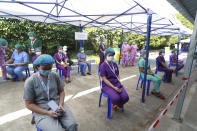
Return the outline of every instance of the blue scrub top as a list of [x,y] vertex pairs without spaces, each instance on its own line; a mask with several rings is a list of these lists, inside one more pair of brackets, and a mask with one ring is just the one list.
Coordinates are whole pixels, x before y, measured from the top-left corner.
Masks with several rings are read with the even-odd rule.
[[24,51],[19,54],[17,51],[14,51],[11,57],[14,61],[13,65],[14,64],[18,64],[25,63],[29,63],[29,57],[27,53],[25,52]]
[[77,59],[80,58],[80,60],[86,60],[86,54],[84,53],[78,53],[77,55]]

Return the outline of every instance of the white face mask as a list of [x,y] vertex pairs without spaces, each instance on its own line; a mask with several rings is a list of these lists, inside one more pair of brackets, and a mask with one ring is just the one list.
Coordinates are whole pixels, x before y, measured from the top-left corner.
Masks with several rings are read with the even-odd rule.
[[114,56],[107,56],[107,61],[113,61],[114,60]]
[[41,55],[41,52],[36,52],[35,51],[36,55]]
[[163,56],[165,56],[165,53],[162,53]]
[[63,51],[67,51],[67,48],[64,48]]
[[81,53],[84,53],[84,51],[81,51]]
[[30,40],[33,40],[35,38],[33,37],[29,37]]

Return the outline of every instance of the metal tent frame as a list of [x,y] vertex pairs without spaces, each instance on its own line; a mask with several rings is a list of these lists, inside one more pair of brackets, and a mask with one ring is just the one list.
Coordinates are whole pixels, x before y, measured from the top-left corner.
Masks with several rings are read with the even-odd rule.
[[[38,1],[34,0],[28,1],[30,0],[0,0],[0,17],[10,18],[14,18],[26,20],[34,22],[40,22],[48,24],[64,24],[76,26],[80,28],[81,33],[85,27],[95,27],[107,29],[118,30],[122,30],[120,48],[120,52],[122,47],[123,37],[123,32],[133,33],[146,36],[146,51],[147,49],[146,56],[146,62],[144,82],[142,97],[142,102],[145,102],[145,92],[146,82],[147,66],[149,49],[150,37],[152,35],[166,35],[183,34],[190,34],[185,30],[181,30],[176,24],[176,22],[160,16],[156,13],[144,7],[136,1],[132,0],[126,1],[129,3],[123,3],[119,6],[124,6],[125,8],[121,8],[119,12],[113,13],[107,13],[100,11],[103,13],[91,14],[86,13],[84,10],[82,14],[80,11],[81,8],[77,10],[71,7],[73,5],[68,3],[72,1],[64,0],[40,0]],[[86,8],[92,4],[91,2],[95,2],[102,5],[104,0],[100,0],[101,4],[96,0],[92,1],[88,0],[81,1],[77,0],[76,1],[80,8],[80,2],[88,2],[91,4],[82,8]],[[118,4],[122,2],[121,0],[112,1],[111,4],[116,3],[118,8]],[[83,45],[83,41],[81,39],[80,43],[80,47],[84,46]],[[24,8],[23,12],[20,8]],[[178,42],[180,44],[180,36]],[[108,5],[110,9],[111,5]],[[16,9],[13,7],[17,7]]]

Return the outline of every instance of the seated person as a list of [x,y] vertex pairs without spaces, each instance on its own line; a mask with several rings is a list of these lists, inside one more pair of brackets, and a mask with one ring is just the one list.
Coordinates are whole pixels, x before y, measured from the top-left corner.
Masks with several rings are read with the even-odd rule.
[[[32,62],[34,62],[41,54],[41,48],[35,48],[35,53],[36,55],[32,57]],[[38,71],[35,67],[34,69],[34,73],[36,73]]]
[[[161,99],[165,99],[165,98],[160,92],[160,85],[162,80],[161,77],[153,73],[150,66],[150,62],[148,60],[147,71],[147,80],[151,80],[153,82],[154,88],[151,92],[152,94],[160,98]],[[146,51],[145,49],[141,54],[142,57],[141,58],[139,61],[140,73],[143,79],[144,77],[145,67]]]
[[83,68],[83,75],[84,77],[86,75],[85,71],[86,73],[86,66],[88,66],[88,73],[86,74],[90,75],[91,75],[91,63],[86,61],[86,54],[84,52],[84,48],[80,48],[80,53],[77,54],[77,57],[79,66],[81,66],[82,64]]
[[6,66],[2,65],[5,63],[5,57],[6,53],[5,50],[8,44],[7,40],[6,40],[2,38],[0,38],[0,65],[2,73],[2,79],[4,80],[8,79],[7,78]]
[[62,46],[58,46],[58,51],[54,56],[54,57],[56,64],[57,69],[61,69],[65,78],[66,78],[66,83],[72,82],[70,80],[70,68],[69,64],[67,60],[67,58],[63,52],[63,47]]
[[26,78],[23,74],[22,72],[26,69],[28,68],[29,58],[28,54],[24,51],[23,51],[24,49],[22,45],[18,44],[15,45],[15,50],[12,55],[11,57],[12,58],[8,60],[5,64],[13,64],[12,66],[8,66],[7,69],[8,74],[10,75],[13,81],[20,80],[24,80],[25,82]]
[[63,52],[67,58],[67,60],[69,64],[70,68],[73,64],[73,61],[71,60],[68,52],[67,51],[67,46],[63,46]]
[[164,59],[165,54],[165,50],[163,49],[162,48],[159,52],[159,56],[155,59],[158,61],[158,70],[163,71],[167,72],[166,73],[166,78],[168,83],[170,83],[172,79],[172,74],[174,71],[174,70],[169,68],[165,61],[165,57]]
[[[174,65],[176,65],[177,59],[177,52],[176,54],[177,50],[175,47],[172,51],[171,58],[171,63]],[[182,69],[184,66],[183,61],[182,60],[178,60],[178,65],[177,69],[178,71]]]
[[105,55],[104,53],[105,58],[105,62],[102,63],[100,67],[100,75],[102,79],[102,91],[108,95],[108,96],[111,100],[113,105],[112,104],[112,109],[115,110],[117,110],[119,106],[121,109],[125,103],[128,102],[129,98],[129,97],[126,91],[120,81],[120,79],[118,65],[114,62],[113,61],[115,53],[115,51],[111,48],[109,48],[105,50]]
[[[38,72],[33,74],[30,78],[26,80],[24,87],[24,95],[23,97],[25,102],[25,106],[30,110],[33,112],[33,116],[36,124],[42,131],[64,131],[62,130],[71,131],[77,131],[77,126],[76,122],[72,113],[66,104],[64,104],[64,99],[65,95],[64,88],[65,87],[64,82],[62,82],[60,78],[56,73],[52,72],[51,72],[54,61],[55,62],[53,58],[49,55],[43,54],[36,59],[33,64],[38,70]],[[52,105],[54,106],[50,106],[49,102],[54,104]]]

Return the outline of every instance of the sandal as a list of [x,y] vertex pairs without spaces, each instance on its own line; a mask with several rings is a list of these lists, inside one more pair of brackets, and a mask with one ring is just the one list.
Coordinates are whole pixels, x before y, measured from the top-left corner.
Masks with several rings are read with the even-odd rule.
[[89,72],[86,74],[91,75],[91,73]]
[[159,98],[164,100],[166,98],[160,93],[158,93],[154,91],[151,91],[151,94],[155,95],[156,97],[160,97]]

